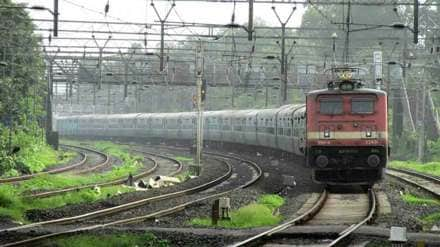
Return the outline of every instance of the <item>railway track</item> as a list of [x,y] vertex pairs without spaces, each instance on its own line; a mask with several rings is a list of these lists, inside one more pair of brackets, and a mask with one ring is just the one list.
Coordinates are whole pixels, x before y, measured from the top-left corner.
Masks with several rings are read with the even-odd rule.
[[431,176],[413,171],[391,168],[387,168],[386,174],[397,179],[422,189],[433,195],[435,198],[440,199],[440,178]]
[[45,171],[32,174],[20,176],[4,178],[0,179],[0,183],[6,183],[17,182],[26,180],[34,178],[38,176],[50,174],[56,174],[65,172],[73,170],[78,168],[86,164],[89,157],[85,152],[90,152],[103,157],[101,161],[97,163],[90,167],[80,171],[80,172],[87,171],[91,171],[99,168],[106,165],[111,161],[108,155],[99,151],[84,147],[80,147],[69,145],[60,145],[68,148],[73,149],[79,150],[78,152],[80,156],[80,161],[74,163],[70,165],[65,166],[58,168],[56,168]]
[[[34,244],[42,240],[57,236],[66,235],[83,232],[84,231],[98,229],[117,225],[141,222],[150,219],[172,214],[182,210],[193,205],[196,205],[204,201],[217,198],[233,191],[245,188],[256,182],[262,176],[262,170],[257,164],[251,161],[241,159],[235,156],[230,156],[222,154],[210,153],[210,155],[220,157],[239,160],[247,164],[254,169],[255,177],[253,174],[249,180],[237,187],[224,190],[220,192],[212,193],[208,195],[189,200],[175,205],[154,211],[144,215],[116,220],[109,222],[81,227],[77,227],[67,230],[44,235],[16,242],[3,245],[1,246],[16,246]],[[134,202],[99,212],[99,216],[96,213],[78,216],[46,222],[41,222],[30,225],[7,229],[4,231],[16,231],[26,229],[33,227],[57,224],[63,224],[70,223],[83,219],[101,216],[123,211],[142,205],[156,201],[174,198],[179,196],[191,194],[195,192],[202,191],[220,184],[224,181],[231,177],[233,168],[227,160],[223,159],[224,164],[228,166],[228,169],[226,173],[216,179],[200,185],[196,187],[176,192],[145,199],[141,201]]]
[[[332,198],[337,198],[342,195],[330,193],[326,190],[324,190],[315,202],[308,209],[301,213],[296,217],[261,233],[234,244],[230,245],[232,247],[247,246],[262,242],[269,241],[273,235],[278,233],[294,225],[307,224],[318,224],[323,223],[322,215],[334,214],[331,211],[336,208],[332,204]],[[347,237],[357,229],[368,222],[372,221],[377,210],[376,196],[373,190],[369,190],[367,195],[368,199],[368,209],[365,213],[366,216],[358,219],[356,223],[351,225],[341,232],[339,233],[338,237],[326,245],[329,246],[334,246],[346,239]],[[360,198],[365,195],[359,194]]]
[[[181,172],[183,168],[183,164],[179,161],[166,156],[154,153],[137,150],[132,150],[134,151],[143,154],[145,158],[151,161],[153,165],[150,169],[137,174],[133,176],[133,181],[141,179],[153,174],[157,171],[158,174],[165,174],[169,176],[173,176]],[[127,177],[121,178],[106,182],[89,184],[86,185],[74,186],[57,190],[46,191],[27,195],[23,196],[26,198],[40,198],[52,196],[61,194],[69,192],[92,188],[96,186],[103,187],[116,185],[126,183],[127,181]],[[158,157],[162,159],[169,160],[177,165],[177,169],[174,169],[171,173],[165,171],[169,169],[160,170],[161,166],[160,167],[158,161],[151,157]]]
[[[88,164],[88,167],[81,168],[76,171],[73,172],[76,174],[82,174],[94,172],[101,168],[105,167],[114,162],[109,155],[101,151],[94,149],[91,147],[78,146],[65,144],[61,144],[61,145],[72,148],[76,148],[80,150],[85,150],[91,153],[95,156],[95,161],[90,161],[90,164]],[[92,157],[87,157],[90,158]]]
[[[77,191],[85,189],[93,188],[97,186],[100,187],[104,187],[122,184],[126,183],[128,178],[126,177],[121,178],[106,182],[88,184],[84,185],[76,186],[69,187],[56,190],[45,191],[26,195],[22,196],[25,198],[42,198],[57,195],[74,191]],[[134,175],[133,177],[133,181],[138,180],[144,178],[149,175],[153,174],[158,168],[158,164],[157,160],[147,156],[143,157],[148,160],[152,163],[152,167],[147,170]]]

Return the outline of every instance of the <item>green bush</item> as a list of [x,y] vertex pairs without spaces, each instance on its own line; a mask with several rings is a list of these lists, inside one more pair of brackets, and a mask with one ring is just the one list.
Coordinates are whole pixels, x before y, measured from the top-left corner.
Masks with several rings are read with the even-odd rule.
[[440,139],[439,139],[435,141],[428,141],[427,146],[427,159],[430,161],[435,161],[440,162]]
[[0,144],[0,176],[8,176],[40,172],[45,169],[61,162],[58,158],[58,155],[63,153],[62,151],[58,152],[52,149],[38,133],[42,130],[34,123],[31,122],[20,127],[15,127],[11,135],[12,147],[16,147],[20,150],[16,153],[9,153],[9,128],[0,125],[0,133],[1,137]]
[[397,160],[411,160],[415,158],[413,157],[417,157],[417,137],[414,133],[405,131],[402,135],[401,137],[396,139],[396,143],[391,143],[391,158]]
[[[257,203],[253,203],[240,208],[237,210],[232,212],[230,216],[232,220],[222,220],[218,222],[218,226],[229,228],[247,228],[265,226],[276,225],[282,220],[282,216],[275,213],[274,214],[275,210],[284,204],[284,199],[276,195],[264,195],[259,197]],[[196,218],[191,220],[190,224],[194,225],[205,226],[211,226],[211,218]]]
[[261,195],[263,196],[259,197],[258,202],[260,204],[262,204],[268,207],[273,210],[280,207],[284,204],[285,200],[280,196],[276,195]]

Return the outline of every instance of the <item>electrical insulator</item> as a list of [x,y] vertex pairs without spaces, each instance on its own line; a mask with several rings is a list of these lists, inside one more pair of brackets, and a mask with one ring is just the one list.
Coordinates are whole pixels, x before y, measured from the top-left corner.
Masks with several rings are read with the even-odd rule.
[[105,16],[107,16],[107,14],[109,11],[109,1],[107,1],[107,4],[105,6]]

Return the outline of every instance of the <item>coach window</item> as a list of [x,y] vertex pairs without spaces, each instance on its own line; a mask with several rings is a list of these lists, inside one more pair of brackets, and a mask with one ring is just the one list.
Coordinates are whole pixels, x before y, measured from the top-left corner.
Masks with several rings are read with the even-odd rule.
[[343,101],[341,97],[334,97],[332,98],[323,98],[319,99],[319,112],[322,114],[326,114],[330,115],[341,114],[343,113]]
[[372,98],[352,98],[351,103],[351,112],[354,114],[370,114],[374,113],[374,99]]

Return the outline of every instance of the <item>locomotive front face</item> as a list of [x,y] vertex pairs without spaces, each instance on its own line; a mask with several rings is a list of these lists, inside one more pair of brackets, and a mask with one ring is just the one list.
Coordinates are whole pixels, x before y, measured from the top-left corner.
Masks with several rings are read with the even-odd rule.
[[387,162],[388,152],[387,129],[387,101],[385,92],[371,89],[363,89],[347,91],[333,89],[312,93],[307,96],[307,164],[312,167],[315,181],[330,184],[371,184],[382,178],[382,170]]

